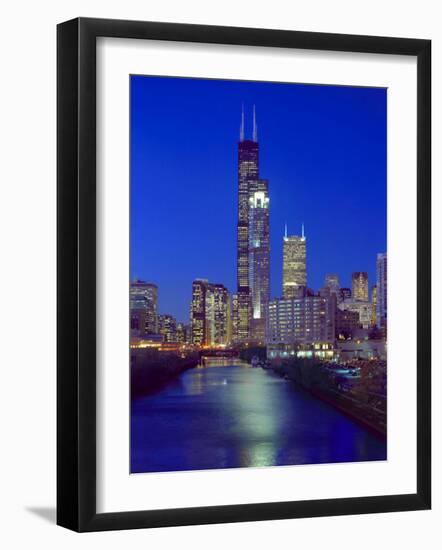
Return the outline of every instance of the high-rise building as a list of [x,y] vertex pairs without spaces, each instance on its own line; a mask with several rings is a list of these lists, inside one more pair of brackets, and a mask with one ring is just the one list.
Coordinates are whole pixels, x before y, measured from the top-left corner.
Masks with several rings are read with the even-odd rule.
[[167,314],[163,314],[158,316],[159,333],[163,335],[164,341],[168,343],[174,342],[178,342],[177,335],[177,323],[175,318],[171,315]]
[[200,279],[193,281],[192,290],[191,319],[191,340],[194,345],[205,346],[211,346],[224,345],[228,344],[231,339],[231,308],[230,297],[227,289],[223,285],[209,283],[207,280]]
[[367,272],[352,272],[352,296],[353,300],[357,301],[361,301],[368,302],[368,276]]
[[342,287],[344,288],[340,288],[337,296],[338,302],[339,303],[345,300],[347,300],[351,299],[352,295],[351,290],[350,288]]
[[254,106],[253,111],[253,130],[252,139],[245,139],[245,130],[244,109],[242,113],[238,151],[238,208],[237,231],[237,294],[234,324],[235,330],[234,338],[239,341],[246,341],[251,337],[250,326],[251,319],[257,318],[261,323],[265,323],[266,305],[268,301],[269,275],[269,218],[268,181],[259,179],[259,150],[256,118]]
[[378,253],[376,266],[377,286],[376,317],[376,323],[379,328],[383,328],[385,330],[387,326],[387,253]]
[[283,240],[283,298],[287,299],[298,297],[300,288],[305,288],[307,284],[306,257],[306,239],[304,233],[304,226],[302,226],[302,232],[301,236],[287,236],[287,226]]
[[191,343],[195,345],[205,345],[206,329],[206,296],[208,281],[204,279],[198,279],[192,282],[192,296],[190,317],[191,331]]
[[331,292],[337,296],[339,292],[340,288],[340,283],[339,278],[337,274],[329,273],[330,274],[326,274],[325,279],[324,286],[329,288]]
[[266,321],[270,294],[270,267],[269,214],[268,181],[259,179],[255,184],[255,189],[251,194],[249,201],[249,282],[251,302],[251,314],[249,336],[252,340],[264,341]]
[[178,322],[176,326],[176,341],[181,344],[189,344],[190,342],[190,329],[189,325],[179,322]]
[[158,333],[158,287],[154,284],[139,280],[136,280],[130,283],[130,326],[132,330],[138,331],[142,334],[154,334]]
[[374,326],[376,325],[377,309],[377,285],[373,285],[371,289],[371,295],[372,315],[372,325]]
[[230,341],[231,337],[231,309],[230,296],[228,290],[221,284],[208,284],[206,298],[206,344],[211,346],[224,345]]
[[269,307],[268,334],[267,343],[301,344],[333,343],[335,339],[335,319],[334,310],[331,303],[331,299],[317,295],[300,298],[278,299],[270,300]]
[[237,334],[238,336],[238,297],[237,293],[233,293],[231,299],[231,329],[232,337],[233,341],[238,339]]

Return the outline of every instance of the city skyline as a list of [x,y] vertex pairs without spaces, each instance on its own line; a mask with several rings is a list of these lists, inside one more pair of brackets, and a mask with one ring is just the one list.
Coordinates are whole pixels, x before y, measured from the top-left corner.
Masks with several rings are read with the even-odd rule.
[[[137,111],[137,118],[132,118],[131,133],[132,175],[131,222],[131,279],[140,278],[158,285],[159,311],[187,321],[192,283],[195,279],[204,278],[223,285],[233,294],[236,290],[236,254],[237,170],[236,159],[241,102],[231,112],[226,110],[222,121],[219,116],[222,104],[232,103],[236,96],[254,96],[260,122],[260,170],[270,182],[269,189],[271,211],[270,238],[271,260],[271,299],[281,297],[284,224],[288,223],[288,235],[301,235],[301,224],[305,223],[309,241],[307,259],[308,286],[317,289],[322,287],[326,273],[337,273],[342,287],[351,287],[352,273],[357,270],[367,271],[370,288],[376,281],[376,254],[386,250],[386,182],[385,135],[373,137],[374,128],[385,127],[369,120],[374,116],[385,118],[385,90],[261,83],[146,77],[132,77],[132,112]],[[273,102],[278,94],[296,106],[296,97],[304,108],[310,95],[317,96],[314,102],[319,112],[327,107],[327,120],[320,122],[317,111],[308,113],[315,123],[318,134],[311,133],[303,147],[296,130],[290,135],[283,119],[275,134],[274,121],[268,117],[279,110]],[[189,96],[177,94],[177,86],[194,90],[200,99],[202,90],[208,97],[197,105],[194,95],[184,114],[174,104],[169,112],[163,112],[169,97],[158,98],[160,93],[172,85],[176,104],[189,103]],[[290,119],[297,119],[297,131],[306,138],[307,115],[295,108]],[[313,165],[312,142],[322,164],[323,182],[305,180],[319,174]],[[365,185],[354,185],[351,176],[357,164],[360,169],[361,157],[367,157],[367,169],[357,176]],[[166,223],[156,215],[167,202],[171,216]],[[334,143],[321,137],[331,125],[336,132]],[[332,161],[330,151],[324,148],[327,142],[335,156],[337,171],[325,169]],[[200,134],[209,125],[213,139],[203,144]],[[160,107],[153,118],[148,98],[153,95],[157,97],[156,107]],[[209,124],[205,117],[215,96],[219,99],[212,106],[212,120]],[[344,155],[352,152],[357,158],[343,165]],[[361,211],[353,206],[355,195],[361,199]],[[354,132],[349,121],[349,113],[356,117]],[[252,102],[244,101],[250,119]],[[230,132],[231,121],[236,118],[236,132]],[[171,159],[164,158],[165,140],[169,143],[166,149]],[[147,122],[158,131],[146,132]],[[201,198],[197,192],[203,186],[207,190]],[[345,184],[335,184],[339,175],[345,180]],[[342,118],[340,127],[334,119],[339,113]],[[340,151],[335,142],[345,144],[344,152]],[[163,158],[154,158],[155,152],[162,150]],[[309,163],[302,156],[309,149]],[[188,214],[185,232],[180,230]],[[294,157],[293,144],[299,146]],[[178,262],[180,269],[170,270]],[[244,131],[252,135],[249,127]],[[220,213],[224,221],[219,223]]]

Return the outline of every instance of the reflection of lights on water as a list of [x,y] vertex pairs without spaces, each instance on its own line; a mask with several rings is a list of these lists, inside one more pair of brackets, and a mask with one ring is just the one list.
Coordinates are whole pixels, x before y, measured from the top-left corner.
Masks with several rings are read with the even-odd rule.
[[275,465],[276,461],[276,449],[274,445],[270,443],[257,443],[241,450],[239,454],[240,460],[240,465],[243,467],[262,467]]

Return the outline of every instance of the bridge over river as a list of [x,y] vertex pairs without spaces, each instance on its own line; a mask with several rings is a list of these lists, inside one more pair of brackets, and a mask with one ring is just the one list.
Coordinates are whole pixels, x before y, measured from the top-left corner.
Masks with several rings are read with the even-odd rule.
[[199,352],[199,364],[203,366],[207,363],[208,360],[213,359],[227,360],[228,359],[239,359],[239,350],[234,349],[230,348],[209,348],[205,349],[201,349]]

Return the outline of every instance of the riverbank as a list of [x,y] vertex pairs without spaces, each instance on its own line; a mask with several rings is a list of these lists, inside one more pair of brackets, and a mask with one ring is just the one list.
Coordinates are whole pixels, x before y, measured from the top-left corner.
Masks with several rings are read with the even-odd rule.
[[[387,427],[386,408],[386,363],[381,361],[358,361],[351,364],[340,365],[317,362],[310,360],[293,359],[285,361],[271,362],[268,367],[279,375],[297,384],[317,398],[334,407],[381,439],[385,440]],[[341,371],[345,368],[347,370],[358,369],[360,375],[353,378],[344,376]]]
[[144,349],[138,350],[131,350],[131,393],[132,397],[139,397],[153,394],[160,390],[187,370],[194,368],[198,365],[198,355],[195,353],[188,354],[183,357],[177,354],[160,352],[156,350]]
[[335,408],[328,405],[299,386],[283,380],[273,373],[260,368],[245,368],[232,361],[231,365],[191,369],[180,376],[179,383],[169,383],[166,387],[145,399],[133,399],[131,414],[131,472],[178,471],[313,464],[356,462],[386,459],[386,441],[376,437],[368,430]]

